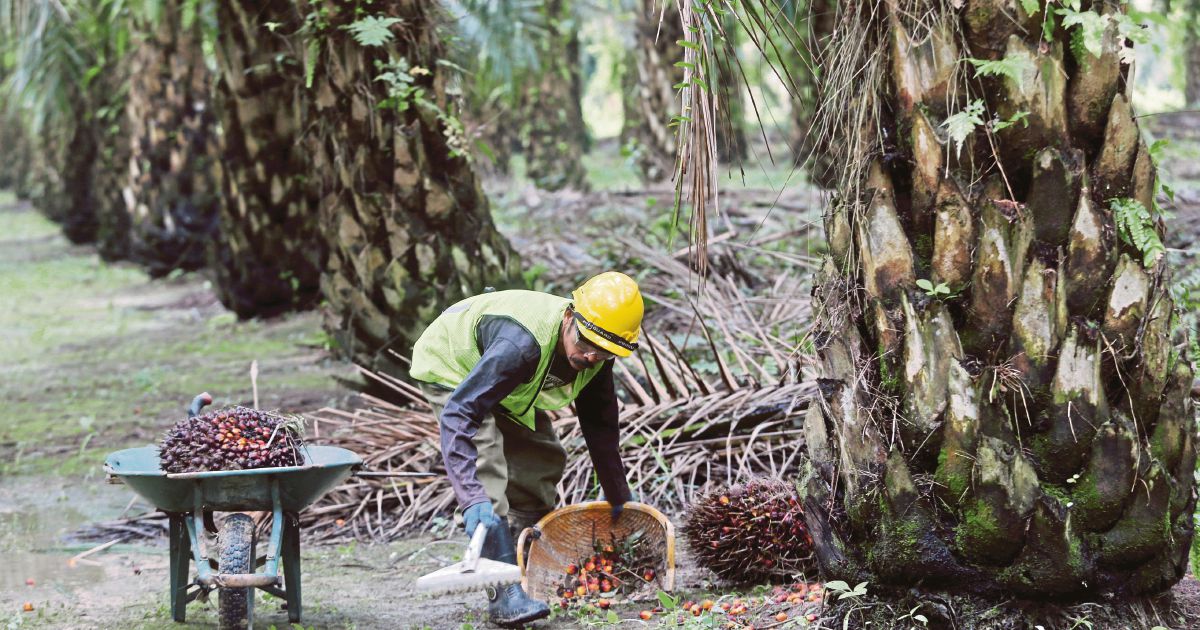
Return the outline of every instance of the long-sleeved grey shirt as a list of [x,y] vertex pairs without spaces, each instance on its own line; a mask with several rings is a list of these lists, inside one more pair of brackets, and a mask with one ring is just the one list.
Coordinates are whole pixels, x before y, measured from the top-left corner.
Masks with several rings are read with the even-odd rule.
[[[503,416],[505,412],[498,404],[519,385],[535,377],[540,358],[540,348],[532,334],[516,321],[502,316],[484,316],[477,327],[476,340],[482,357],[451,395],[442,412],[440,432],[443,459],[460,507],[464,509],[488,499],[476,475],[477,450],[473,440],[486,414],[493,413]],[[631,497],[619,451],[618,405],[610,360],[580,392],[575,402],[582,433],[605,496],[613,503],[623,503]],[[576,373],[564,359],[554,357],[545,387],[572,382]]]

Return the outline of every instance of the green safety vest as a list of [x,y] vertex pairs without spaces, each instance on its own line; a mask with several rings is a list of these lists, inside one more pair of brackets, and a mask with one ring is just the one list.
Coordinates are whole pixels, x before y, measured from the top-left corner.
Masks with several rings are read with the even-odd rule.
[[482,357],[477,340],[477,326],[484,315],[507,317],[521,325],[534,337],[541,351],[537,370],[530,381],[521,384],[499,403],[512,419],[533,431],[535,427],[534,410],[551,410],[563,408],[571,403],[588,383],[603,367],[603,363],[578,373],[574,381],[558,388],[542,390],[559,337],[564,314],[571,301],[554,295],[526,290],[510,290],[482,294],[465,299],[448,308],[426,329],[414,346],[410,375],[415,379],[453,389],[463,381]]

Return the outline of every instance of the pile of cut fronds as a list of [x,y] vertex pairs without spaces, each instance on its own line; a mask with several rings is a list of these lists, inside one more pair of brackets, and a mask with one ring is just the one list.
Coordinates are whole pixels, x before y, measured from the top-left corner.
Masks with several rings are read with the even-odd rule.
[[[804,444],[800,421],[812,388],[809,384],[742,386],[731,376],[726,381],[701,378],[669,345],[648,335],[638,359],[616,369],[618,383],[629,400],[622,405],[622,454],[631,487],[640,500],[673,513],[716,487],[757,476],[790,477],[802,473]],[[448,517],[455,505],[452,488],[446,478],[439,448],[437,421],[417,389],[400,381],[364,370],[364,374],[392,390],[392,395],[407,398],[408,404],[399,405],[367,395],[360,396],[361,407],[353,411],[326,408],[313,415],[313,442],[347,447],[364,457],[366,471],[327,494],[319,503],[301,515],[305,530],[319,539],[389,539],[434,525],[438,517]],[[566,473],[558,488],[564,505],[596,498],[598,491],[577,418],[568,411],[554,416],[554,425],[569,456]]]

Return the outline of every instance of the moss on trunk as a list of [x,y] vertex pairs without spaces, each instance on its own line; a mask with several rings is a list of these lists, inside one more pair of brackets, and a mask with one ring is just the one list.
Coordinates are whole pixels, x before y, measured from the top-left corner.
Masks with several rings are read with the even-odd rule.
[[[842,3],[829,57],[864,70],[851,84],[822,85],[822,93],[843,95],[826,106],[845,111],[832,146],[841,167],[839,203],[825,220],[832,252],[816,293],[827,317],[818,325],[821,399],[806,420],[810,451],[820,475],[809,482],[814,504],[836,506],[834,519],[811,518],[823,532],[817,555],[833,578],[1067,599],[1163,590],[1182,577],[1193,528],[1195,450],[1189,385],[1192,375],[1163,263],[1149,263],[1131,242],[1119,241],[1109,199],[1123,195],[1152,205],[1154,168],[1138,134],[1114,40],[1100,57],[1081,59],[1069,45],[1072,32],[1059,28],[1044,42],[1041,28],[1018,28],[1041,21],[1014,2],[974,0],[960,8],[925,0]],[[1026,123],[999,129],[973,123],[959,149],[946,133],[947,122],[974,101],[1003,120],[1020,116]],[[955,70],[963,54],[1014,64],[1009,76],[973,78]],[[948,284],[950,295],[916,285],[921,279]],[[1121,5],[1102,1],[1091,9],[1112,14]],[[871,57],[886,48],[887,60]]]

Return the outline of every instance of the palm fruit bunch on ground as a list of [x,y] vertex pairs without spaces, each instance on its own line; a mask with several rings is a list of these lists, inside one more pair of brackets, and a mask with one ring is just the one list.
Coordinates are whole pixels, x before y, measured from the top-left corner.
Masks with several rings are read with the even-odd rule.
[[709,569],[725,580],[737,583],[755,583],[793,576],[815,568],[812,539],[805,524],[801,498],[793,485],[780,480],[760,479],[716,491],[705,496],[688,510],[682,531],[698,565]]
[[639,531],[623,538],[610,534],[610,541],[593,540],[593,554],[566,565],[561,583],[556,589],[560,605],[563,609],[573,606],[584,607],[593,606],[600,609],[607,609],[615,597],[630,597],[647,587],[656,588],[660,557],[643,546],[644,538]]
[[169,473],[251,469],[300,465],[304,460],[301,452],[303,420],[297,417],[288,417],[238,406],[234,406],[178,421],[167,433],[159,447],[161,469]]

